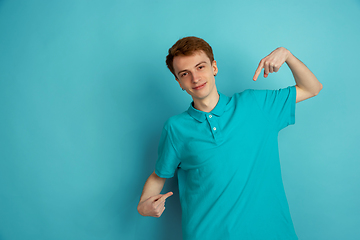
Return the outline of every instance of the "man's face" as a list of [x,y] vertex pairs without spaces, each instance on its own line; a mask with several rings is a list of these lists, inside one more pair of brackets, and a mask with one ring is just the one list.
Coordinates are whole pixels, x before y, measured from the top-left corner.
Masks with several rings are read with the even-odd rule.
[[218,71],[216,64],[216,60],[211,63],[207,55],[202,51],[196,51],[193,55],[189,56],[176,56],[173,61],[173,65],[177,78],[176,78],[181,88],[186,90],[192,97],[194,101],[210,97],[217,96],[217,90],[215,84],[215,76]]

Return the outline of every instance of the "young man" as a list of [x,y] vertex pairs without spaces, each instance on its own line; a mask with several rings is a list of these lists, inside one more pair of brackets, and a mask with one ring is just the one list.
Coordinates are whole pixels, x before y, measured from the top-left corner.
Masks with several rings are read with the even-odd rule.
[[278,48],[261,60],[253,78],[255,82],[263,69],[265,78],[270,73],[277,72],[285,61],[293,73],[296,85],[278,90],[247,90],[229,97],[218,92],[214,81],[218,70],[210,45],[200,38],[186,37],[176,42],[170,49],[166,61],[168,67],[183,90],[190,94],[193,100],[188,110],[181,114],[172,117],[165,123],[161,137],[155,170],[146,181],[138,207],[139,213],[144,216],[160,217],[165,208],[165,200],[174,193],[160,194],[166,179],[173,176],[178,168],[179,187],[182,215],[183,238],[187,240],[238,239],[297,239],[292,222],[282,181],[277,142],[278,132],[283,128],[295,122],[295,103],[299,102],[317,95],[322,88],[321,84],[308,68],[285,48]]

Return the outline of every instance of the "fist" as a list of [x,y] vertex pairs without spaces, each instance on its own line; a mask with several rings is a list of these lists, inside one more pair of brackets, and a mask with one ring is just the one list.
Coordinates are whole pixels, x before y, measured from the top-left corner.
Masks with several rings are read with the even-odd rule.
[[160,217],[164,211],[165,209],[165,202],[167,198],[173,195],[172,191],[167,193],[165,194],[160,194],[149,198],[139,203],[138,208],[137,208],[139,213],[144,216]]

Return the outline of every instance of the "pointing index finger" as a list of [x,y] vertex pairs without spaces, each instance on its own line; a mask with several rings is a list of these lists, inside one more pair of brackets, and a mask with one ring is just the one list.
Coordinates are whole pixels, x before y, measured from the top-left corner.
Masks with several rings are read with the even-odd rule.
[[256,81],[261,72],[261,71],[263,67],[263,63],[262,60],[259,64],[258,68],[256,70],[254,75],[253,80]]
[[161,196],[161,197],[156,200],[155,205],[157,207],[161,206],[165,201],[168,197],[172,196],[174,194],[171,192],[169,192],[165,194]]
[[165,194],[160,198],[158,200],[159,202],[163,202],[169,197],[173,195],[173,192],[169,192]]

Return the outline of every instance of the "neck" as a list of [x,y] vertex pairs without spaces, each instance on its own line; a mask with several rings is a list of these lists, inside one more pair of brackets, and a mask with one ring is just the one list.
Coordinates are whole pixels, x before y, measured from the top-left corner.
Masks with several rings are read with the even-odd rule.
[[214,109],[217,104],[219,100],[219,95],[216,90],[214,96],[203,99],[193,99],[194,103],[194,108],[196,108],[198,110],[205,112],[210,112]]

